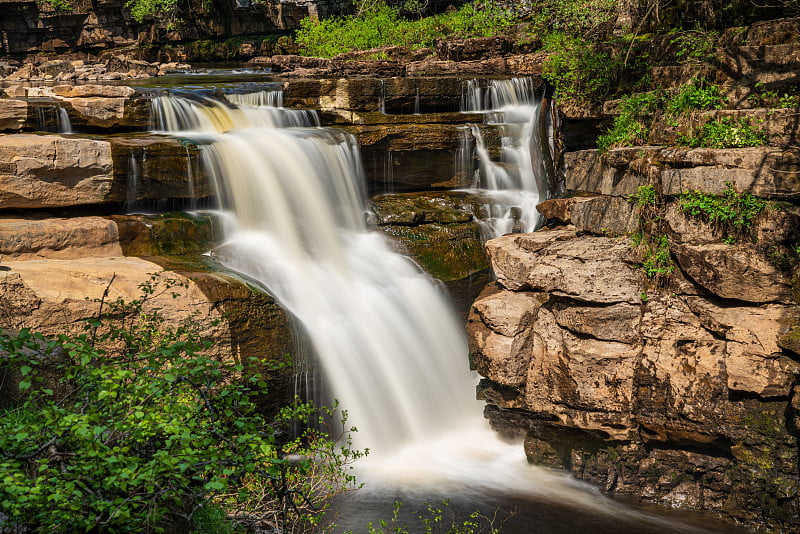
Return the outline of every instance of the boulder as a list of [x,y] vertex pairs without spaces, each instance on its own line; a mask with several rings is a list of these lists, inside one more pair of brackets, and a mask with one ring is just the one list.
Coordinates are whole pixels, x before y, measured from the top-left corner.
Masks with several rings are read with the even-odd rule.
[[752,247],[744,245],[736,246],[720,243],[705,244],[671,243],[670,249],[682,271],[697,283],[712,293],[722,298],[738,300],[755,303],[781,302],[786,303],[792,302],[791,284],[784,274]]
[[485,244],[499,284],[513,291],[526,290],[543,291],[581,301],[605,304],[624,302],[635,304],[640,302],[640,275],[629,262],[630,248],[625,240],[602,237],[586,237],[576,240],[574,230],[553,230],[537,232],[533,234],[512,234],[491,240]]
[[[95,316],[99,309],[99,300],[106,293],[105,299],[110,302],[119,298],[129,301],[143,297],[140,285],[154,279],[157,291],[149,297],[145,309],[160,308],[168,323],[176,325],[185,320],[196,320],[200,322],[205,337],[215,342],[213,354],[225,359],[235,358],[244,362],[250,356],[284,362],[284,355],[292,352],[293,335],[286,315],[270,297],[258,293],[233,277],[222,274],[197,271],[168,272],[155,263],[132,257],[98,257],[75,260],[52,259],[4,262],[0,274],[0,327],[13,329],[28,328],[48,335],[67,334],[76,335],[84,332],[84,318]],[[186,285],[166,292],[158,283],[170,279]]]

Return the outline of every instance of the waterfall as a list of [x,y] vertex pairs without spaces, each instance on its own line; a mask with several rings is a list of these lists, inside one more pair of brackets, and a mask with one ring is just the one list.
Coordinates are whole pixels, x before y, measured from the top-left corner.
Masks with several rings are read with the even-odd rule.
[[217,101],[195,101],[174,97],[158,97],[153,103],[161,129],[203,143],[205,168],[215,183],[222,207],[233,215],[226,231],[226,242],[213,253],[226,265],[259,281],[302,323],[325,374],[327,382],[358,430],[355,444],[384,454],[411,442],[431,439],[479,415],[472,392],[474,380],[468,369],[466,340],[442,292],[411,260],[394,252],[382,235],[368,230],[365,185],[358,146],[351,134],[317,127],[316,116],[271,105],[245,104],[233,106]]
[[64,107],[60,106],[40,106],[36,107],[37,126],[38,130],[43,131],[59,133],[73,133],[71,122],[67,111]]
[[496,236],[512,232],[532,232],[540,222],[540,216],[536,209],[536,205],[547,198],[547,172],[543,156],[542,131],[542,98],[537,93],[533,80],[529,78],[515,78],[508,80],[493,80],[484,88],[475,80],[468,81],[462,102],[462,111],[467,112],[480,112],[485,114],[484,124],[498,129],[501,138],[499,162],[493,159],[479,127],[473,125],[471,132],[475,142],[475,150],[480,167],[472,173],[468,166],[465,172],[474,175],[472,187],[479,190],[490,199],[486,207],[489,214],[489,223]]

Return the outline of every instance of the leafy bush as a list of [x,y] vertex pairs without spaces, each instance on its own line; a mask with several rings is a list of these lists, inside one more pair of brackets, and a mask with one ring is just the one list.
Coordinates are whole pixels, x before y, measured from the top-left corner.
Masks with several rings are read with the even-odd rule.
[[668,99],[666,103],[666,112],[672,115],[679,115],[692,110],[704,110],[721,109],[725,103],[725,99],[721,94],[719,86],[712,84],[708,84],[701,81],[682,85],[675,94]]
[[768,205],[767,201],[746,192],[737,192],[732,184],[728,183],[722,195],[711,195],[697,191],[687,192],[680,195],[679,204],[683,211],[692,216],[701,218],[715,225],[728,233],[743,234],[749,231],[754,220]]
[[643,247],[643,254],[641,267],[647,277],[658,281],[665,281],[675,271],[675,265],[672,259],[669,247],[669,240],[667,234],[662,234],[657,236],[641,236],[639,242],[638,246]]
[[613,82],[618,65],[609,53],[599,50],[591,43],[581,38],[570,37],[564,34],[554,33],[544,37],[544,50],[551,53],[543,63],[543,78],[556,87],[558,95],[566,100],[600,102],[613,91]]
[[323,57],[331,57],[345,52],[375,48],[392,45],[421,48],[433,46],[435,40],[447,37],[477,37],[497,35],[518,21],[513,12],[489,0],[477,0],[463,6],[457,11],[414,20],[400,18],[398,10],[380,0],[364,7],[355,17],[336,17],[323,20],[314,20],[308,17],[302,20],[296,38],[304,55]]
[[637,193],[633,194],[628,197],[629,200],[636,203],[640,207],[644,207],[656,205],[657,194],[654,187],[651,185],[644,185],[637,188]]
[[[152,281],[142,285],[143,297],[131,302],[100,303],[102,313],[87,321],[85,334],[53,340],[24,329],[15,335],[0,331],[0,354],[6,353],[4,368],[19,370],[21,400],[0,414],[0,509],[11,521],[37,532],[73,532],[95,530],[111,532],[157,532],[168,526],[187,529],[195,513],[214,500],[246,517],[268,520],[277,500],[311,494],[309,476],[321,467],[305,458],[290,469],[283,452],[303,452],[305,457],[321,452],[332,479],[331,487],[339,488],[353,481],[345,476],[342,465],[356,453],[336,451],[331,440],[322,433],[283,448],[275,436],[283,423],[266,421],[252,400],[265,390],[264,377],[251,369],[243,379],[244,364],[219,362],[204,355],[211,343],[202,339],[198,325],[191,320],[171,327],[158,309],[148,309],[153,296],[164,291],[179,294],[174,285],[161,286]],[[60,366],[58,384],[49,384],[41,356],[65,350],[69,360]],[[288,415],[308,417],[313,411],[302,405]],[[265,362],[246,362],[263,367]]]
[[747,119],[722,118],[710,121],[702,125],[697,135],[680,135],[676,140],[677,144],[682,144],[692,147],[725,148],[737,148],[767,145],[768,138],[763,130],[753,127]]
[[657,92],[652,92],[628,96],[622,99],[619,106],[619,114],[615,117],[611,127],[607,133],[598,137],[597,142],[598,148],[603,151],[616,147],[637,145],[646,141],[650,125],[654,115],[660,107],[662,100],[661,94]]
[[697,26],[692,30],[680,33],[672,40],[670,44],[677,45],[676,58],[679,62],[684,64],[705,62],[708,59],[712,52],[719,35],[717,31],[708,31]]
[[375,523],[369,522],[368,527],[368,534],[410,534],[414,533],[427,534],[499,534],[500,530],[497,518],[497,513],[492,517],[488,517],[476,511],[471,513],[466,520],[458,520],[450,509],[450,517],[445,517],[445,511],[449,505],[449,501],[444,500],[440,506],[424,503],[426,507],[424,511],[415,511],[414,515],[418,525],[410,525],[399,517],[402,506],[401,502],[394,502],[393,507],[393,513],[391,519],[387,520],[382,519]]
[[604,34],[607,30],[612,29],[616,14],[617,1],[611,0],[544,0],[535,2],[526,2],[530,5],[530,19],[533,33],[540,35],[556,32],[575,37],[585,37]]

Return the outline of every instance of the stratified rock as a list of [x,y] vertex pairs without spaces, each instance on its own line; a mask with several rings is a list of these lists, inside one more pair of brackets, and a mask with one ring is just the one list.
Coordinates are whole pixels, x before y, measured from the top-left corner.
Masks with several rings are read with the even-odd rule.
[[499,284],[513,291],[526,290],[544,291],[586,302],[608,303],[625,302],[635,304],[640,301],[639,290],[640,276],[627,261],[631,251],[626,241],[602,237],[587,237],[576,240],[574,230],[553,230],[521,235],[510,234],[487,242],[487,250]]
[[0,217],[0,254],[5,261],[49,258],[60,259],[75,259],[90,256],[118,256],[122,255],[116,223],[100,217],[88,217],[29,219]]
[[68,99],[75,98],[99,97],[106,98],[127,98],[136,94],[136,91],[130,87],[125,86],[111,85],[86,84],[84,85],[59,85],[52,88],[52,92],[55,96]]
[[513,44],[510,39],[503,37],[482,37],[460,40],[455,40],[443,39],[436,43],[436,52],[439,59],[447,61],[467,61],[489,59],[505,55],[512,50]]
[[23,100],[5,99],[0,99],[0,131],[9,130],[21,130],[26,121],[28,106],[27,102]]
[[168,323],[176,325],[185,320],[198,320],[202,326],[203,335],[216,343],[214,354],[227,359],[235,355],[243,361],[252,356],[280,361],[291,351],[292,335],[286,316],[269,296],[258,294],[234,278],[217,273],[190,271],[180,273],[164,271],[159,265],[138,258],[124,257],[96,257],[77,260],[57,260],[3,261],[0,278],[0,327],[13,329],[28,328],[48,335],[67,334],[77,335],[84,332],[84,318],[95,316],[99,309],[99,300],[107,290],[106,301],[113,301],[119,298],[129,302],[142,297],[141,285],[155,276],[155,282],[171,279],[187,285],[183,288],[176,287],[173,291],[157,291],[147,299],[146,310],[160,308]]
[[624,235],[634,232],[639,228],[639,209],[636,203],[624,198],[613,196],[600,196],[588,198],[583,202],[577,202],[572,205],[570,211],[570,223],[580,231],[596,234],[613,236]]
[[595,306],[587,307],[565,302],[554,302],[552,308],[556,322],[562,327],[576,334],[590,336],[599,340],[610,341],[632,344],[637,342],[641,336],[638,326],[641,313],[641,306],[623,303],[606,306]]
[[3,136],[0,145],[0,208],[34,208],[104,203],[112,189],[113,173],[110,143],[86,139],[21,134]]
[[665,195],[676,195],[690,191],[698,191],[710,194],[721,194],[731,184],[739,191],[746,191],[760,197],[780,199],[797,198],[800,182],[800,150],[763,147],[731,149],[635,147],[612,150],[603,155],[594,149],[565,153],[566,173],[566,189],[618,196],[635,195],[639,186],[654,185]]
[[783,302],[792,302],[791,286],[785,275],[752,247],[744,246],[736,246],[720,243],[693,245],[685,243],[673,243],[670,247],[681,269],[696,282],[714,294],[726,299],[733,299],[756,303]]

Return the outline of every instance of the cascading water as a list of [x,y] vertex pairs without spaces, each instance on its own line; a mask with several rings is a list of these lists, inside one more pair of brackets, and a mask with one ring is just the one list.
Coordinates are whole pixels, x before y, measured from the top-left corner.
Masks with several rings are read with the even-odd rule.
[[332,389],[358,428],[356,444],[385,453],[410,441],[426,439],[460,423],[466,414],[474,414],[466,355],[467,350],[463,332],[436,286],[410,260],[393,252],[379,233],[367,231],[364,179],[357,145],[351,136],[337,131],[308,127],[316,122],[308,113],[261,105],[230,107],[220,103],[161,97],[154,102],[161,129],[206,142],[204,158],[224,206],[235,214],[224,246],[216,253],[224,264],[261,281],[304,326]]
[[42,106],[36,107],[37,125],[38,129],[42,131],[61,133],[73,133],[71,122],[67,110],[63,107],[59,105],[57,106]]
[[[499,129],[501,140],[501,150],[499,162],[492,159],[479,127],[473,125],[470,130],[475,142],[475,149],[480,167],[472,173],[467,165],[465,172],[474,175],[472,186],[488,197],[489,201],[486,207],[489,217],[489,223],[496,236],[511,232],[530,232],[535,230],[541,218],[535,206],[547,197],[547,171],[542,152],[542,99],[531,78],[515,78],[508,80],[493,80],[484,88],[475,80],[468,81],[462,104],[462,111],[485,113],[485,124]],[[463,164],[469,165],[466,157]]]
[[[467,350],[462,326],[457,323],[442,293],[409,259],[395,253],[380,234],[367,230],[364,179],[357,145],[349,134],[317,127],[313,114],[260,104],[232,106],[224,102],[160,96],[153,102],[159,129],[202,143],[206,169],[215,182],[225,214],[227,241],[214,252],[220,262],[261,282],[302,323],[333,391],[357,427],[356,445],[371,448],[370,456],[362,461],[361,479],[375,487],[448,496],[467,495],[471,503],[484,501],[491,495],[519,495],[550,502],[551,506],[579,508],[582,514],[625,517],[640,524],[645,519],[658,527],[647,532],[659,532],[668,526],[674,533],[687,530],[617,505],[564,476],[528,465],[520,445],[501,442],[481,418],[480,405],[472,395],[476,378],[467,369]],[[379,502],[392,501],[398,494],[385,495],[377,491]]]

